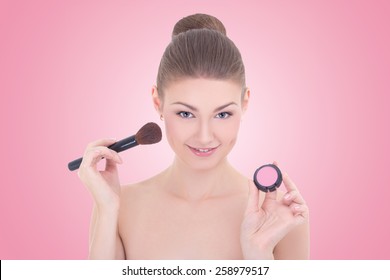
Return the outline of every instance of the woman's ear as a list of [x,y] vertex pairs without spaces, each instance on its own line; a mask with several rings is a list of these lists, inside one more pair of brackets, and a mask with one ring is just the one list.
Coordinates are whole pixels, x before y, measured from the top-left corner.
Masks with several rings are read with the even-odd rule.
[[162,113],[162,101],[159,96],[158,91],[158,89],[156,85],[153,85],[152,90],[152,99],[154,107],[158,114],[161,115]]
[[245,90],[242,100],[242,109],[243,113],[245,113],[248,107],[249,100],[250,96],[250,89],[247,87]]

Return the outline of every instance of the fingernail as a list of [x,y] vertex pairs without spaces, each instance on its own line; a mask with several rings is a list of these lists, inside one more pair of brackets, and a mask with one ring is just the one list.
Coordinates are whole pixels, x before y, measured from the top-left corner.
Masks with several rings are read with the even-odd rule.
[[299,204],[298,206],[297,204],[294,208],[297,210],[301,209],[300,208]]
[[291,198],[291,195],[290,194],[286,194],[285,197],[286,201],[287,200]]

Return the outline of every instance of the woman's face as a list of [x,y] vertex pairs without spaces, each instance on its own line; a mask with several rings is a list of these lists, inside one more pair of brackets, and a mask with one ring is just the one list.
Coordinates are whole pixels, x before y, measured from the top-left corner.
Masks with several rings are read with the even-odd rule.
[[208,79],[193,79],[189,78],[170,84],[164,93],[164,104],[159,106],[160,112],[164,116],[167,140],[179,159],[183,162],[195,169],[202,170],[213,168],[219,163],[224,160],[235,144],[242,116],[246,109],[249,96],[249,89],[245,94],[244,99],[241,98],[242,87],[233,81],[214,80]]

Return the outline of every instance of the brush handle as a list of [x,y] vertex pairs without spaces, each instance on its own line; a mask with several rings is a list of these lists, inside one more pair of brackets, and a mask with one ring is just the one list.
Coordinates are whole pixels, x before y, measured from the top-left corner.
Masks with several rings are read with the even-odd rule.
[[[138,143],[136,140],[135,135],[128,137],[121,140],[107,147],[117,152],[121,152],[125,150],[129,149],[138,145]],[[73,171],[79,168],[83,159],[82,157],[68,163],[68,169],[71,171]]]

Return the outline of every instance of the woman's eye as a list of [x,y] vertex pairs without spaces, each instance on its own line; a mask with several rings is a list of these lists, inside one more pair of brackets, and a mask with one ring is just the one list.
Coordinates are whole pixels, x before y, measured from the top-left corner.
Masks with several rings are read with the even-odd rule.
[[232,114],[228,112],[220,112],[222,113],[218,113],[216,117],[221,119],[225,119],[231,116]]
[[182,112],[177,113],[180,117],[185,118],[192,118],[193,116],[193,114],[189,112],[184,111],[180,111]]

